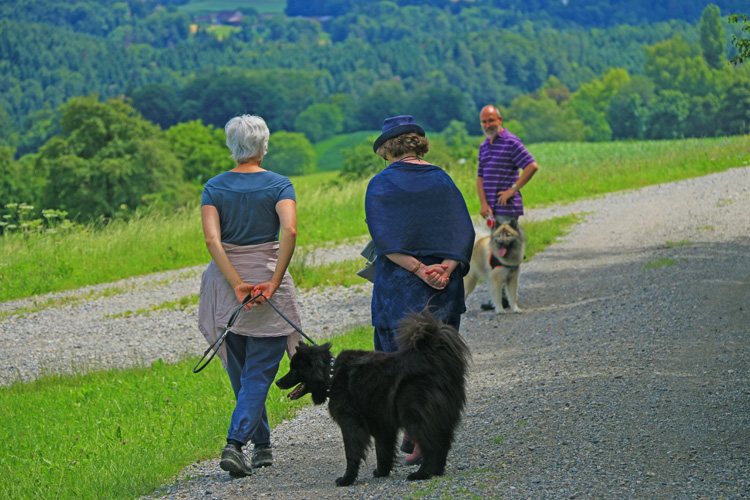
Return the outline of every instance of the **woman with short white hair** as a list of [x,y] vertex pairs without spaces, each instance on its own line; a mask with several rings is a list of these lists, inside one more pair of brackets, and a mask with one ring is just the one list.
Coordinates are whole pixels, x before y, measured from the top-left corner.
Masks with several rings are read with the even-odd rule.
[[[209,343],[213,343],[223,330],[232,314],[248,294],[257,295],[260,291],[266,299],[273,297],[274,305],[295,324],[301,323],[293,281],[287,270],[295,248],[297,231],[295,191],[289,178],[260,168],[268,148],[269,130],[264,120],[258,116],[244,115],[233,118],[225,125],[226,143],[236,164],[235,168],[210,179],[203,189],[201,215],[206,244],[212,260],[202,277],[199,307],[199,327]],[[300,336],[272,307],[255,307],[262,298],[246,307],[237,318],[219,354],[228,373],[235,396],[236,405],[231,418],[226,445],[222,451],[220,466],[233,476],[240,477],[252,474],[252,468],[272,465],[270,433],[265,404],[268,391],[285,350],[291,358]],[[254,445],[252,458],[249,464],[241,448],[251,441]]]

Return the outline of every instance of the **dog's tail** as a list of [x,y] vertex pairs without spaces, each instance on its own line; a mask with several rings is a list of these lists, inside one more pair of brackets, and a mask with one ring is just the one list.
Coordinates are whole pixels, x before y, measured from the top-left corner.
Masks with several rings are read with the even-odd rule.
[[426,307],[421,313],[412,313],[402,320],[397,331],[397,342],[401,350],[412,350],[421,351],[425,350],[434,351],[445,350],[449,356],[460,364],[465,372],[471,359],[471,355],[468,347],[455,328],[437,319]]

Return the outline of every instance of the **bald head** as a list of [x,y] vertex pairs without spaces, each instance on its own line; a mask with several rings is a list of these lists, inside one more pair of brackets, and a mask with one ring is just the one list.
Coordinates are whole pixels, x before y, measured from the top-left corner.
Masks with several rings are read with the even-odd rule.
[[492,115],[498,118],[502,118],[500,113],[498,109],[493,105],[487,105],[482,108],[482,109],[480,113],[480,117]]
[[502,117],[498,109],[492,105],[488,105],[483,107],[480,113],[480,124],[486,136],[492,140],[503,130],[502,123]]

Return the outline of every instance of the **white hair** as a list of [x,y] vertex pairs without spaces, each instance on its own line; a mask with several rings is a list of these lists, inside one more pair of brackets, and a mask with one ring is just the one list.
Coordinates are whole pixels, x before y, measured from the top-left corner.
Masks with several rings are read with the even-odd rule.
[[226,144],[232,153],[231,156],[238,164],[247,162],[252,159],[260,159],[267,153],[270,132],[265,121],[261,117],[254,115],[243,115],[230,119],[225,126]]

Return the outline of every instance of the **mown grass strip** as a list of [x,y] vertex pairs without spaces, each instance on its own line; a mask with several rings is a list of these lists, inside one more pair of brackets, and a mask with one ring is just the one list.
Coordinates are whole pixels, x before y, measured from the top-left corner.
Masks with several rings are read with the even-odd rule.
[[[190,371],[198,359],[192,358],[173,364],[156,362],[152,366],[125,370],[91,373],[83,375],[47,376],[30,383],[20,383],[0,388],[0,480],[0,498],[48,498],[71,499],[91,498],[132,499],[153,492],[189,463],[217,456],[224,442],[233,404],[233,395],[228,379],[217,359],[197,376]],[[266,404],[272,428],[295,415],[297,410],[309,402],[309,396],[298,402],[290,401],[273,385]],[[344,349],[372,349],[372,328],[362,327],[335,338],[334,352]],[[288,361],[285,357],[280,368],[281,375],[288,370]]]

